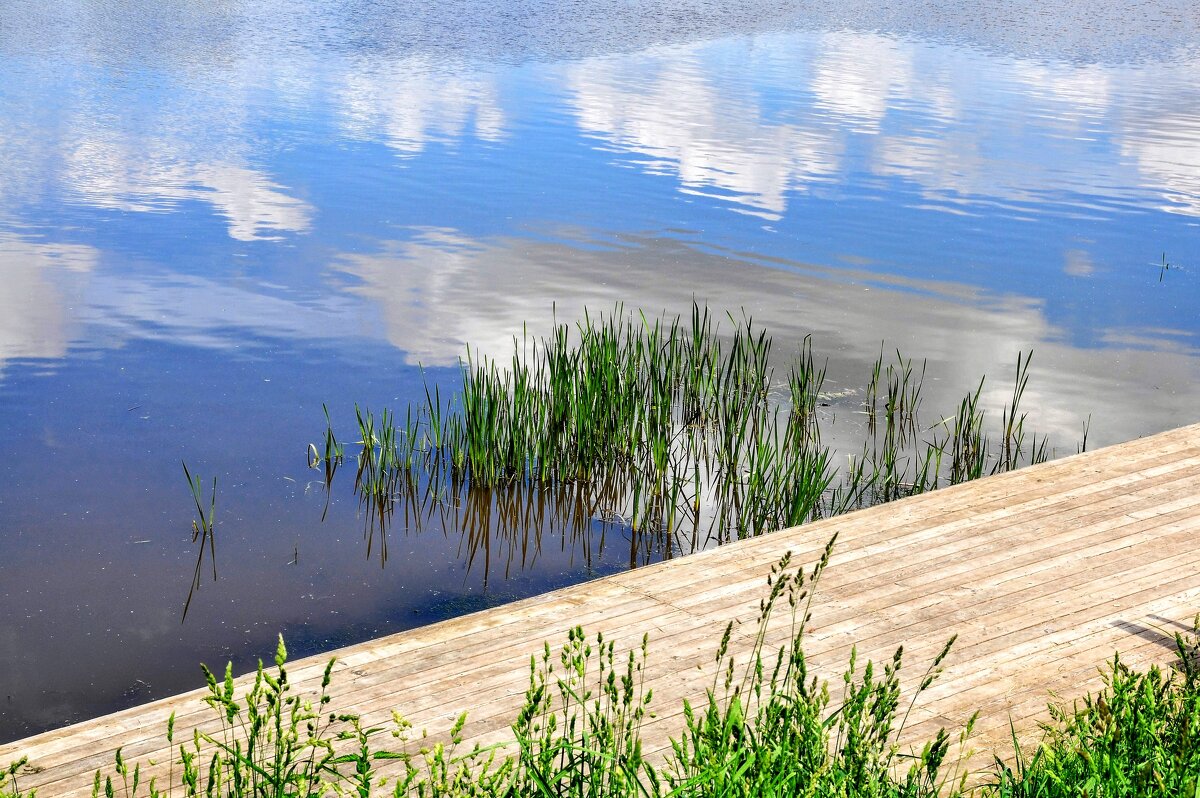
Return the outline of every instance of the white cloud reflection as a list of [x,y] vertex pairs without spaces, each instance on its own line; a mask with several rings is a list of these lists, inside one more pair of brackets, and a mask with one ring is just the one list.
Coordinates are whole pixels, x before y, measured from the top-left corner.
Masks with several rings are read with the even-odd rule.
[[880,124],[899,98],[911,98],[917,95],[918,84],[912,48],[884,35],[843,32],[823,33],[813,55],[813,64],[809,87],[815,99],[813,106],[842,121],[848,128],[871,133],[878,131]]
[[684,192],[717,192],[735,204],[785,214],[790,196],[817,181],[853,188],[857,171],[906,179],[950,211],[968,204],[1057,203],[1064,207],[1083,198],[1136,205],[1156,196],[1167,211],[1200,214],[1200,111],[1200,60],[1186,58],[1154,64],[1082,64],[985,57],[968,49],[871,33],[843,32],[782,34],[656,49],[630,56],[588,59],[568,69],[566,80],[581,129],[620,150],[652,157],[634,162],[653,172],[674,172]]
[[206,204],[225,221],[229,238],[239,241],[273,240],[310,232],[317,209],[265,166],[275,153],[265,147],[261,127],[298,113],[328,114],[343,138],[380,141],[403,155],[418,154],[433,140],[455,143],[468,134],[491,142],[505,137],[507,120],[495,79],[479,72],[459,72],[421,56],[325,57],[316,64],[316,53],[239,51],[235,40],[225,63],[199,65],[145,78],[147,87],[99,72],[90,79],[57,86],[54,73],[11,74],[0,97],[0,218],[10,209],[58,195],[69,204],[146,214],[180,212],[189,202]]
[[[1046,320],[1041,301],[1013,295],[994,295],[961,285],[881,279],[874,274],[827,270],[799,263],[768,268],[743,258],[700,251],[670,238],[627,238],[616,252],[524,241],[477,242],[450,230],[429,230],[411,242],[394,243],[376,255],[346,255],[337,267],[359,281],[353,291],[378,303],[388,339],[415,363],[453,365],[469,346],[484,355],[506,359],[525,324],[534,335],[550,329],[553,317],[573,324],[585,307],[594,312],[637,297],[636,309],[687,314],[693,297],[719,310],[743,308],[775,336],[777,345],[788,352],[810,332],[818,351],[830,355],[830,390],[861,390],[881,343],[929,362],[924,405],[930,415],[951,410],[985,373],[989,378],[984,402],[996,413],[1009,397],[1017,352],[1036,350],[1034,373],[1025,399],[1034,429],[1051,435],[1055,444],[1072,452],[1088,414],[1093,418],[1091,443],[1117,442],[1174,426],[1194,417],[1194,386],[1200,382],[1200,351],[1187,336],[1166,347],[1158,331],[1113,330],[1105,348],[1091,349],[1072,346],[1065,331]],[[853,417],[841,417],[842,430],[854,440]]]
[[270,240],[287,233],[302,233],[308,230],[314,210],[309,204],[288,195],[283,188],[261,173],[242,164],[228,163],[182,163],[174,160],[171,147],[154,142],[118,142],[111,140],[82,140],[67,154],[63,166],[63,176],[74,199],[93,207],[145,213],[176,211],[183,202],[206,202],[226,220],[229,237],[239,241]]
[[365,140],[381,139],[399,154],[410,155],[423,151],[430,140],[455,141],[471,133],[483,141],[498,141],[505,136],[506,117],[496,83],[490,76],[465,70],[455,71],[434,64],[431,59],[413,57],[401,60],[376,59],[372,61],[355,60],[335,79],[338,84],[334,92],[334,107],[341,120],[342,128],[350,137]]
[[[1076,63],[993,57],[966,47],[845,30],[764,34],[592,57],[529,70],[536,80],[560,84],[581,131],[617,151],[637,154],[637,168],[676,175],[682,192],[714,195],[735,209],[777,218],[787,212],[791,196],[819,183],[839,190],[858,187],[862,174],[906,180],[949,211],[972,203],[1071,202],[1081,197],[1138,204],[1150,198],[1170,212],[1200,215],[1200,59],[1184,57],[1150,64]],[[0,123],[0,203],[43,195],[46,181],[60,183],[66,197],[97,206],[142,212],[164,211],[193,200],[210,203],[238,241],[308,232],[316,209],[261,164],[270,160],[258,138],[262,124],[295,114],[324,116],[345,139],[380,142],[407,157],[425,152],[432,141],[505,140],[527,111],[519,92],[505,93],[506,68],[402,50],[329,51],[222,29],[228,53],[168,72],[150,100],[118,75],[99,87],[39,84],[36,72],[6,87],[6,118]]]
[[724,90],[714,82],[708,64],[690,48],[677,48],[633,57],[593,59],[568,68],[566,80],[581,129],[589,134],[603,137],[616,146],[652,157],[648,169],[675,171],[685,189],[695,192],[718,191],[734,202],[777,218],[786,210],[786,193],[835,174],[841,159],[841,142],[828,131],[765,119],[752,93]]
[[[1152,135],[1131,135],[1122,141],[1122,153],[1135,159],[1141,173],[1152,178],[1163,199],[1162,210],[1200,217],[1200,106],[1191,115],[1167,114],[1159,119]],[[1196,79],[1200,82],[1200,69]]]
[[59,245],[28,241],[14,236],[0,235],[0,370],[8,361],[19,358],[40,359],[60,358],[65,354],[77,321],[69,309],[81,296],[83,285],[97,261],[97,252],[89,247],[77,245]]

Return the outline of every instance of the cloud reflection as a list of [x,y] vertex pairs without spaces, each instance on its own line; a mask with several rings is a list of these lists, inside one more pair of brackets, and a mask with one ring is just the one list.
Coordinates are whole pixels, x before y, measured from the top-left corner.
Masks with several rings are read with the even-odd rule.
[[[360,281],[353,290],[379,304],[389,340],[412,360],[431,365],[453,365],[468,345],[486,355],[507,359],[524,326],[537,335],[549,329],[554,317],[573,324],[585,307],[593,312],[636,300],[628,309],[687,314],[693,297],[719,311],[744,309],[775,336],[777,346],[789,353],[810,332],[818,352],[830,355],[830,391],[861,391],[880,346],[928,361],[930,378],[924,390],[927,413],[950,412],[986,373],[985,403],[996,414],[1011,392],[1010,378],[1018,352],[1034,349],[1037,357],[1025,402],[1036,411],[1030,423],[1040,433],[1050,433],[1059,450],[1073,451],[1087,416],[1093,416],[1091,443],[1118,442],[1194,419],[1193,387],[1200,379],[1200,359],[1194,342],[1146,348],[1146,342],[1159,337],[1155,331],[1141,330],[1144,339],[1132,343],[1129,330],[1115,330],[1105,349],[1082,349],[1069,344],[1066,333],[1046,319],[1040,299],[988,293],[962,285],[882,279],[866,272],[828,270],[802,263],[762,265],[747,254],[703,252],[672,238],[626,237],[617,252],[519,240],[473,241],[450,230],[431,230],[406,243],[396,242],[374,255],[346,255],[337,266]],[[852,413],[833,427],[833,434],[857,441]]]
[[[584,135],[632,158],[640,170],[675,176],[682,192],[714,196],[728,207],[779,219],[798,195],[819,183],[835,194],[861,191],[866,177],[902,179],[950,211],[972,204],[1022,203],[1067,206],[1094,198],[1104,203],[1143,204],[1150,198],[1176,214],[1200,215],[1200,60],[1185,58],[1150,64],[1080,63],[993,57],[966,47],[871,32],[829,30],[762,34],[595,56],[529,70],[524,87],[542,87],[550,103],[564,102]],[[187,202],[208,202],[227,220],[229,236],[242,242],[309,232],[317,210],[265,166],[261,129],[279,120],[315,116],[345,139],[380,142],[406,157],[426,153],[430,142],[510,139],[534,107],[516,92],[505,94],[506,67],[387,48],[331,53],[268,40],[251,52],[235,30],[220,28],[231,54],[153,76],[146,94],[118,75],[93,74],[98,85],[73,85],[64,75],[18,72],[4,87],[5,120],[0,122],[0,202],[9,203],[38,195],[57,177],[66,197],[92,206],[140,212],[171,212]]]
[[701,54],[687,47],[622,58],[594,59],[567,69],[567,82],[581,129],[587,134],[601,136],[616,146],[650,156],[647,169],[674,171],[687,191],[718,191],[734,202],[763,212],[775,219],[786,210],[786,194],[813,181],[832,176],[839,169],[841,144],[830,132],[765,120],[753,94],[719,86]]
[[895,100],[917,96],[918,85],[912,48],[884,35],[843,32],[831,32],[821,36],[814,55],[814,65],[809,87],[815,99],[813,105],[861,132],[876,132],[884,118],[895,105]]
[[988,58],[964,48],[869,33],[842,31],[817,34],[782,34],[650,50],[632,56],[589,59],[567,70],[567,82],[581,129],[618,150],[639,155],[634,163],[651,172],[676,174],[685,193],[714,192],[738,205],[784,215],[794,193],[805,192],[813,182],[832,183],[834,193],[855,190],[859,172],[904,179],[951,212],[970,204],[1026,203],[1044,208],[1052,203],[1069,214],[1073,203],[1139,204],[1156,195],[1169,211],[1194,215],[1200,212],[1200,95],[1192,88],[1200,82],[1200,61],[1185,59],[1150,65],[1045,62],[1040,60]]
[[14,236],[0,235],[0,336],[0,371],[8,361],[19,358],[52,359],[65,355],[77,321],[68,309],[80,295],[85,281],[97,261],[97,252],[90,247],[78,245],[59,245],[28,241]]
[[[1123,154],[1135,159],[1142,174],[1152,177],[1163,199],[1162,210],[1200,217],[1200,104],[1192,115],[1168,114],[1157,120],[1157,126],[1152,135],[1132,135],[1123,141]],[[1200,69],[1196,78],[1200,81]]]
[[455,141],[471,133],[483,141],[498,141],[505,136],[506,115],[495,82],[486,74],[467,71],[451,71],[425,58],[416,57],[402,60],[375,59],[369,60],[357,59],[337,78],[340,84],[335,93],[334,106],[347,136],[363,140],[381,139],[400,155],[419,154],[430,140]]
[[258,171],[237,163],[177,162],[172,144],[134,140],[119,140],[115,134],[107,137],[80,141],[67,153],[63,166],[63,178],[75,198],[92,207],[144,213],[173,213],[184,202],[206,202],[226,219],[229,237],[241,241],[275,239],[284,233],[303,233],[309,228],[313,210],[310,205],[287,194],[283,188]]

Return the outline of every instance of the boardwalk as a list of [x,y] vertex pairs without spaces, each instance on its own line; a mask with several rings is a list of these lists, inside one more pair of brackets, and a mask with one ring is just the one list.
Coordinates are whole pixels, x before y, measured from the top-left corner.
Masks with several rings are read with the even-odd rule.
[[[768,569],[788,549],[801,562],[813,562],[832,533],[840,536],[833,560],[821,584],[807,651],[817,672],[836,679],[856,642],[861,655],[880,660],[904,643],[909,687],[952,632],[960,636],[944,675],[913,713],[907,735],[917,741],[942,727],[959,728],[975,709],[982,712],[974,747],[984,750],[1007,735],[1010,718],[1025,734],[1035,730],[1050,695],[1070,698],[1101,686],[1099,667],[1116,649],[1135,664],[1171,661],[1174,631],[1189,628],[1200,603],[1200,435],[1199,425],[940,491],[558,591],[517,603],[336,651],[334,707],[385,719],[394,707],[432,733],[446,730],[462,710],[469,710],[468,739],[503,740],[527,685],[529,654],[562,640],[575,623],[632,647],[648,632],[652,640],[648,676],[658,717],[645,728],[649,747],[661,747],[678,728],[680,699],[700,697],[712,678],[712,655],[726,620],[742,620],[733,645],[746,648]],[[190,693],[0,747],[0,764],[25,753],[41,771],[22,778],[43,797],[89,794],[93,769],[110,764],[115,747],[123,745],[126,759],[166,761],[164,722],[171,710],[179,712],[177,735],[190,740],[190,725],[208,718],[208,710]],[[293,663],[292,679],[314,685],[327,656]]]

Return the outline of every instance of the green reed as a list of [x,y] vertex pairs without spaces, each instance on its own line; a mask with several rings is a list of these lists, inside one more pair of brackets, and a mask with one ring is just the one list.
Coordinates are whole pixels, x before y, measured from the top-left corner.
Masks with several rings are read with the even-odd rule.
[[210,496],[207,502],[204,501],[202,480],[199,476],[193,477],[184,461],[182,467],[192,495],[198,518],[192,521],[192,543],[199,543],[196,563],[191,584],[180,622],[184,622],[194,594],[201,587],[203,563],[206,547],[209,551],[213,580],[217,581],[217,570],[215,552],[215,523],[217,479],[214,475]]
[[[324,486],[330,486],[338,469],[344,460],[344,449],[334,433],[327,405],[322,402],[322,408],[326,423],[322,450],[318,450],[316,445],[310,443],[308,448],[309,462],[309,467],[315,469],[322,469],[324,473]],[[320,520],[324,521],[327,516],[330,503],[331,494],[326,490],[326,500]]]
[[[461,389],[445,399],[438,386],[425,385],[424,401],[408,406],[402,419],[386,410],[378,417],[356,406],[359,435],[355,488],[368,519],[368,542],[385,527],[396,507],[432,493],[446,503],[474,502],[517,486],[547,490],[577,485],[591,516],[615,519],[638,535],[688,537],[695,546],[745,537],[1038,462],[1048,457],[1048,442],[1030,431],[1021,404],[1028,383],[1031,354],[1019,353],[1012,396],[1001,412],[999,442],[991,441],[982,404],[983,380],[964,397],[956,413],[924,427],[921,411],[926,364],[879,352],[865,391],[866,436],[861,453],[840,471],[822,433],[826,364],[818,362],[807,336],[791,357],[781,357],[772,338],[748,316],[718,318],[706,308],[694,303],[689,320],[623,312],[585,316],[575,327],[557,323],[544,338],[521,332],[507,361],[485,358],[469,350],[461,365]],[[343,455],[326,414],[325,452],[310,444],[310,465],[324,468],[327,488]]]

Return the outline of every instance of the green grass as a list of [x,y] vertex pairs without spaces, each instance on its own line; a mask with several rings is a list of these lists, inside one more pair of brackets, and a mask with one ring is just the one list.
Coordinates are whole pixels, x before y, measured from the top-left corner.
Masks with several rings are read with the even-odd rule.
[[1106,689],[1071,705],[1051,707],[1052,718],[1041,745],[1031,752],[1019,752],[1012,762],[996,760],[995,779],[988,791],[1000,798],[1053,798],[1085,795],[1094,798],[1137,798],[1153,796],[1176,796],[1194,798],[1200,794],[1200,652],[1195,636],[1188,639],[1177,633],[1174,637],[1178,656],[1173,669],[1132,670],[1115,655],[1108,667]]
[[[239,694],[228,666],[222,678],[205,668],[206,703],[220,720],[219,730],[176,740],[174,715],[167,721],[166,738],[173,757],[151,777],[117,751],[112,767],[94,775],[95,796],[298,796],[341,795],[667,798],[823,796],[928,798],[972,794],[994,798],[1014,796],[1195,797],[1200,773],[1200,671],[1196,641],[1175,635],[1179,661],[1173,669],[1133,670],[1114,657],[1105,689],[1068,707],[1052,707],[1041,744],[1007,759],[996,758],[981,786],[969,787],[967,769],[955,754],[968,740],[974,719],[963,729],[941,732],[915,749],[897,743],[911,708],[938,677],[952,649],[953,637],[906,691],[902,682],[902,650],[881,666],[852,656],[835,689],[810,670],[803,650],[816,586],[829,561],[832,542],[812,568],[794,567],[788,554],[769,573],[750,651],[734,652],[732,623],[715,639],[714,681],[696,704],[686,705],[666,755],[646,756],[641,729],[654,710],[653,694],[644,685],[645,665],[653,650],[647,637],[631,652],[619,652],[612,641],[574,628],[559,651],[547,646],[531,659],[524,705],[512,722],[512,741],[484,748],[465,746],[466,714],[440,739],[417,733],[398,711],[386,723],[372,724],[331,707],[332,659],[325,668],[319,694],[310,701],[297,696],[289,679],[286,648],[280,639],[271,669],[260,664],[251,684]],[[30,798],[17,782],[29,763],[22,759],[0,773],[0,798]]]
[[[476,507],[451,519],[462,524],[487,520],[503,526],[504,497],[519,493],[535,501],[569,495],[574,503],[561,517],[579,535],[593,517],[629,529],[661,550],[693,550],[709,543],[739,539],[1045,460],[1048,442],[1027,431],[1027,414],[1021,409],[1032,354],[1018,353],[1013,391],[992,441],[981,400],[983,379],[966,394],[956,411],[927,426],[920,415],[925,367],[896,353],[894,362],[880,353],[864,393],[865,437],[861,453],[841,472],[823,438],[826,364],[819,362],[807,337],[788,355],[782,355],[771,336],[749,318],[725,315],[725,328],[707,308],[694,304],[689,320],[631,314],[586,315],[574,328],[560,323],[542,339],[523,332],[510,359],[500,363],[469,352],[461,365],[461,390],[444,399],[438,386],[426,386],[425,400],[396,413],[356,408],[358,431],[355,488],[367,520],[368,543],[381,536],[399,508],[411,528],[451,507]],[[310,465],[324,472],[327,489],[345,456],[327,415],[324,446],[309,446]],[[460,527],[470,535],[491,534],[492,528]],[[478,512],[484,501],[494,502],[493,512]]]
[[22,798],[31,797],[34,793],[21,791],[18,781],[18,775],[29,766],[28,757],[23,757],[11,763],[6,769],[0,771],[0,798]]

